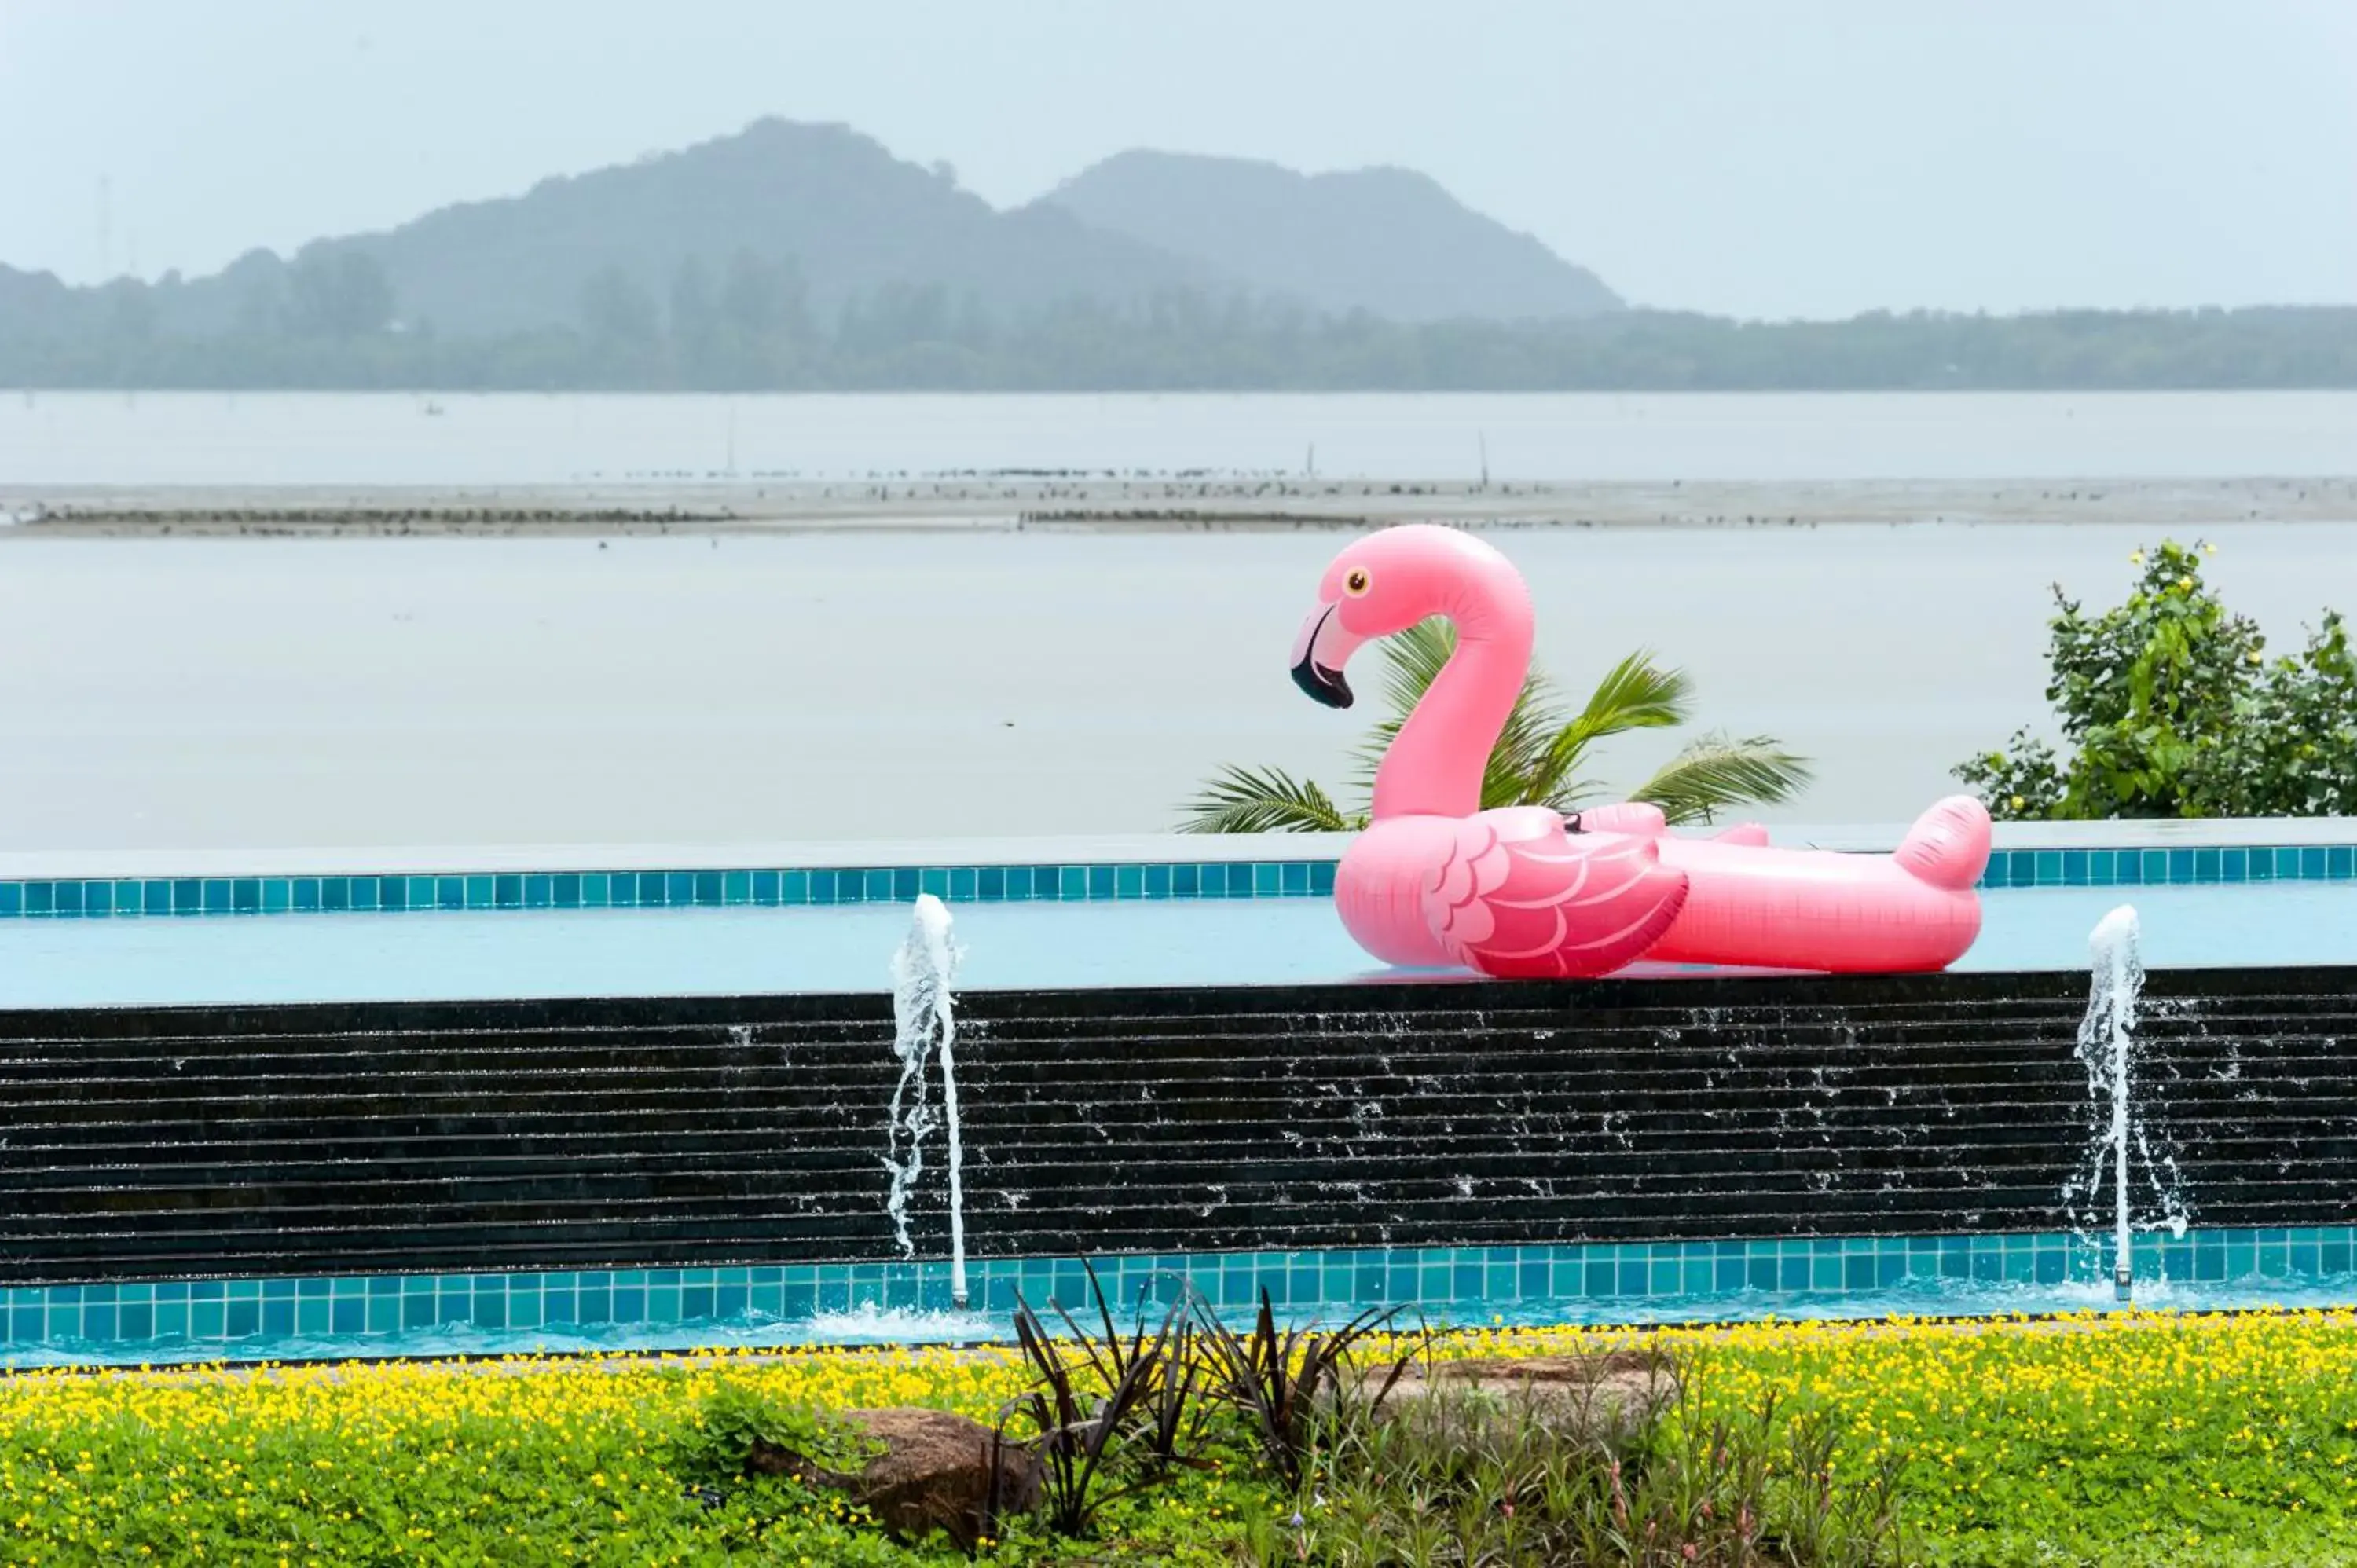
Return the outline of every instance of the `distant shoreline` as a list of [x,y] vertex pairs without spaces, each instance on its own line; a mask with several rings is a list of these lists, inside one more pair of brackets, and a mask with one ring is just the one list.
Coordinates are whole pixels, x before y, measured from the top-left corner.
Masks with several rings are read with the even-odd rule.
[[1006,475],[882,481],[751,481],[594,487],[252,487],[32,488],[0,494],[0,541],[93,537],[305,537],[686,535],[1036,531],[1121,533],[1344,531],[1416,520],[1497,529],[1743,529],[1919,524],[2228,526],[2241,522],[2357,521],[2357,477],[2212,480],[2106,479],[1550,483],[1394,482],[1248,476],[1126,478]]

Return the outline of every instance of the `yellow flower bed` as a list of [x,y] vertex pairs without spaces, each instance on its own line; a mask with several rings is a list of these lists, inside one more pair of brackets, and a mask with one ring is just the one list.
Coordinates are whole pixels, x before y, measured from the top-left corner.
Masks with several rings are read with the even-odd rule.
[[[705,1511],[662,1467],[660,1450],[724,1372],[781,1400],[832,1409],[925,1403],[987,1418],[1027,1380],[1010,1356],[868,1348],[768,1359],[742,1354],[113,1373],[30,1372],[0,1380],[0,1562],[474,1560],[529,1538],[508,1561],[693,1561]],[[1774,1395],[1781,1420],[1824,1412],[1843,1434],[1835,1466],[1845,1477],[1892,1475],[1910,1552],[1932,1562],[2357,1563],[2357,1312],[2225,1316],[2131,1315],[2042,1322],[1783,1324],[1657,1331],[1495,1329],[1448,1336],[1433,1348],[1442,1358],[1564,1354],[1654,1341],[1673,1349],[1687,1369],[1682,1420],[1746,1419]],[[1225,1493],[1215,1503],[1174,1494],[1167,1507],[1236,1506]]]

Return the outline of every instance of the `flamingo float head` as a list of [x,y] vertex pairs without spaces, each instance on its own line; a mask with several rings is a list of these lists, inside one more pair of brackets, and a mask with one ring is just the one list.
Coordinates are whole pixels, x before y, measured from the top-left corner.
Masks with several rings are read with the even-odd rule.
[[1318,605],[1306,619],[1292,649],[1292,675],[1297,684],[1310,697],[1330,707],[1348,708],[1355,699],[1344,673],[1349,660],[1364,642],[1399,632],[1436,614],[1449,617],[1463,636],[1493,629],[1501,616],[1527,639],[1530,618],[1528,596],[1518,573],[1498,551],[1469,532],[1434,525],[1414,524],[1391,527],[1355,541],[1338,554],[1320,581]]

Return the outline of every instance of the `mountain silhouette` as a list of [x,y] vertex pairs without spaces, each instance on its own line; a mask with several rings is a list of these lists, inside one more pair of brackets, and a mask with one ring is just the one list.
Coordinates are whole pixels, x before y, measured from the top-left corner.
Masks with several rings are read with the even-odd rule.
[[370,331],[387,322],[447,338],[477,338],[673,315],[727,288],[731,266],[781,299],[780,308],[830,328],[850,302],[934,295],[933,315],[972,322],[1024,316],[1082,299],[1120,306],[1169,292],[1283,297],[1325,312],[1364,308],[1401,320],[1588,315],[1619,303],[1592,275],[1465,207],[1425,177],[1394,168],[1308,177],[1268,165],[1137,152],[1103,162],[1044,199],[1003,211],[958,186],[951,170],[906,162],[852,127],[768,118],[729,135],[588,173],[544,179],[519,195],[443,207],[388,231],[318,239],[290,260],[257,249],[211,276],[77,288],[0,266],[0,338],[119,332],[207,337],[242,330]]
[[1403,323],[1459,318],[1517,319],[1582,317],[1621,308],[1620,299],[1588,270],[1563,260],[1541,242],[1467,208],[1434,180],[1413,171],[1388,166],[1309,176],[1262,161],[1132,150],[1102,161],[1054,191],[1039,205],[1069,210],[1092,226],[1194,260],[1251,291],[1291,297],[1323,312],[1363,310]]

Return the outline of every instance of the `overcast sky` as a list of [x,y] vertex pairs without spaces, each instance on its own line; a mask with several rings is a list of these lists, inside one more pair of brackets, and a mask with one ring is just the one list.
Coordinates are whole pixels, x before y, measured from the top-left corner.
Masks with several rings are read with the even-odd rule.
[[210,271],[245,249],[393,224],[426,209],[731,132],[759,115],[848,122],[913,161],[951,160],[968,187],[1001,206],[1032,199],[1093,160],[1134,145],[1260,157],[1314,171],[1389,162],[1426,171],[1472,205],[1588,265],[1633,301],[1763,317],[1839,316],[1875,306],[1975,308],[2357,301],[2357,0],[1859,0],[1856,3],[1486,0],[0,0],[0,261],[85,281],[106,272]]

